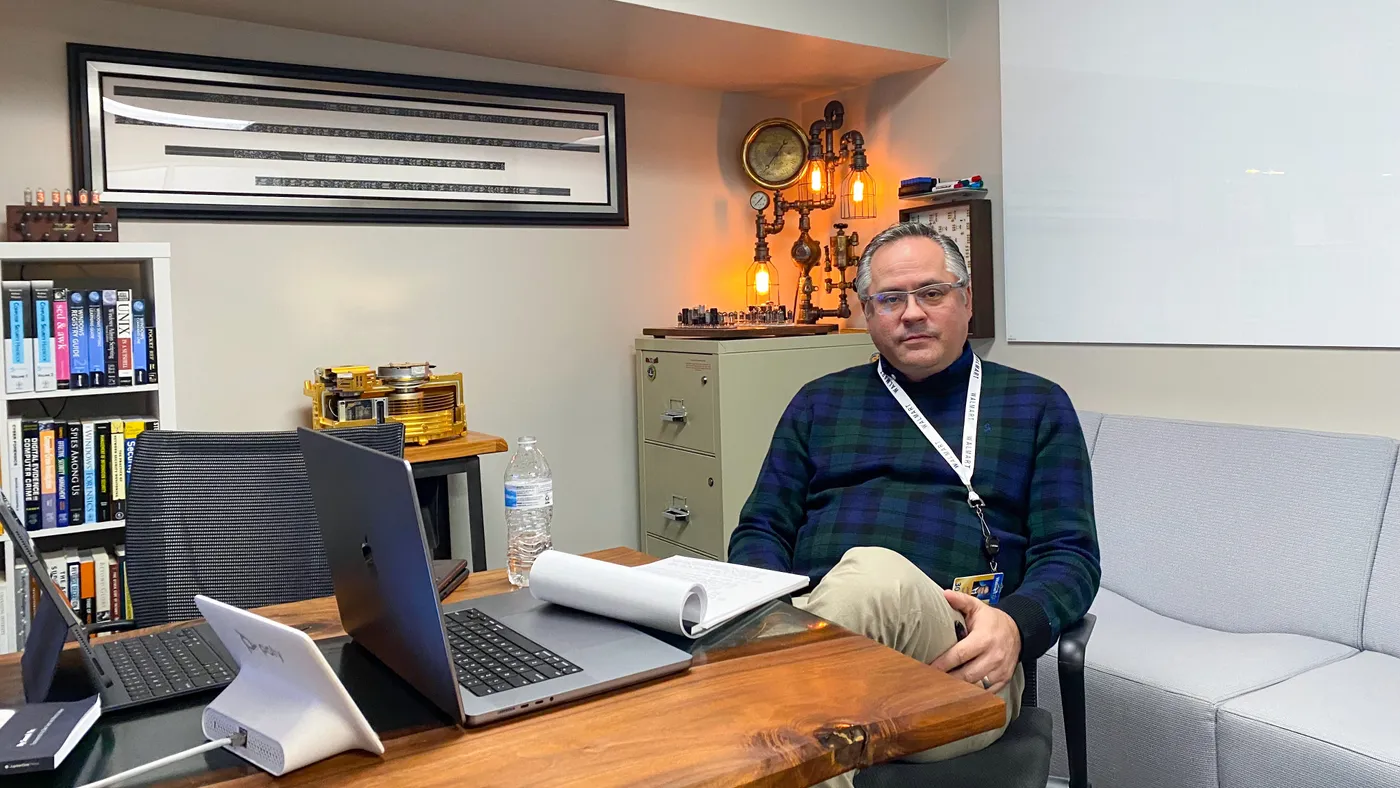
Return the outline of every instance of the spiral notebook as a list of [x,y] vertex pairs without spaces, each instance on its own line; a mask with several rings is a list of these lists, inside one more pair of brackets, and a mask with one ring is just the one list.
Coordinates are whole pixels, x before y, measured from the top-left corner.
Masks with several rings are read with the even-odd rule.
[[810,583],[807,576],[695,558],[676,556],[638,567],[628,567],[552,550],[537,557],[530,573],[530,591],[537,599],[671,633],[695,638],[752,609],[806,587]]

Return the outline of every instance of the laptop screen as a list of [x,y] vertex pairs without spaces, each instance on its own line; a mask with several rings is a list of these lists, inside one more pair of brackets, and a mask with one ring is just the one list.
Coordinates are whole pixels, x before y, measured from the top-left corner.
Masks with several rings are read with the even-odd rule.
[[0,521],[14,548],[17,560],[26,566],[39,590],[41,598],[36,606],[21,660],[25,696],[28,703],[46,700],[58,667],[63,647],[71,634],[92,665],[97,663],[91,651],[85,626],[76,616],[55,584],[42,557],[36,551],[30,536],[4,494],[0,492]]

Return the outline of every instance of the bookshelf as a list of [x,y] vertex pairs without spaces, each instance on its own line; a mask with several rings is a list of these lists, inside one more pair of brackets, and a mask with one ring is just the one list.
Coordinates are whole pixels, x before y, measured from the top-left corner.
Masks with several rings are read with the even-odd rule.
[[[12,418],[80,421],[118,417],[139,417],[158,420],[161,429],[175,429],[176,419],[173,320],[170,275],[170,246],[162,243],[125,243],[53,244],[0,242],[0,269],[4,280],[53,281],[56,288],[130,289],[148,304],[148,319],[153,319],[159,365],[157,383],[110,387],[12,393],[0,382],[0,424],[8,425]],[[124,520],[111,520],[29,530],[39,553],[55,550],[110,547],[124,542]],[[17,651],[19,618],[15,557],[7,535],[0,535],[0,548],[4,554],[4,582],[0,590],[0,654]],[[17,471],[22,479],[23,469],[13,467],[7,426],[0,458],[0,488],[8,492]]]

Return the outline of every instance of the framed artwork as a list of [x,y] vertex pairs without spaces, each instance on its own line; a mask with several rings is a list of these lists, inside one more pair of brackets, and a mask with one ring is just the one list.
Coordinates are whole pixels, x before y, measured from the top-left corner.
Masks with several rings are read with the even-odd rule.
[[124,218],[437,224],[627,225],[627,205],[624,97],[620,94],[401,75],[68,44],[74,188],[100,192],[103,202],[118,205]]
[[973,339],[990,339],[995,337],[995,307],[990,200],[985,198],[942,202],[900,209],[899,222],[914,222],[931,225],[940,233],[951,238],[959,248],[969,269],[973,311],[969,326],[969,336]]

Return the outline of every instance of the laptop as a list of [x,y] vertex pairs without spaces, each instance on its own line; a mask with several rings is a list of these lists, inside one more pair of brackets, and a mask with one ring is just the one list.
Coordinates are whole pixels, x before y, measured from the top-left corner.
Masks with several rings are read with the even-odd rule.
[[410,465],[405,460],[337,438],[330,431],[298,430],[343,626],[352,639],[392,670],[460,725],[480,725],[683,671],[691,665],[691,655],[627,624],[536,600],[527,589],[446,605],[439,603]]
[[89,644],[89,632],[60,592],[21,521],[6,499],[0,497],[0,519],[16,554],[16,561],[26,566],[40,591],[21,659],[23,686],[27,703],[48,701],[60,668],[65,644],[71,637],[77,644],[90,692],[100,695],[103,712],[146,706],[224,688],[233,681],[238,666],[207,622],[160,633]]

